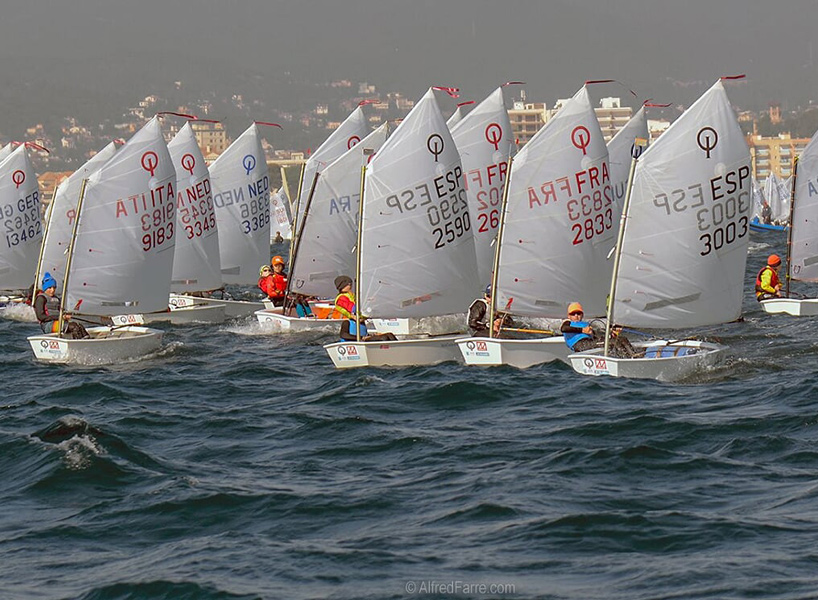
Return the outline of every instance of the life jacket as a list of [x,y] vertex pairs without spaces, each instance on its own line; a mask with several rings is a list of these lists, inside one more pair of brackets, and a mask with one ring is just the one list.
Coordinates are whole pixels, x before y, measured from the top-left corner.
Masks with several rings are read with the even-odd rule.
[[269,275],[268,276],[260,277],[258,281],[258,286],[261,291],[265,293],[268,297],[272,298],[275,293],[275,288],[273,278],[273,276]]
[[[49,296],[40,290],[35,297],[35,302],[37,297],[41,296],[45,298],[45,303],[43,306],[43,311],[46,317],[52,316],[52,312],[58,316],[60,309],[60,299],[56,296]],[[39,323],[44,333],[57,333],[59,329],[59,320],[48,321],[46,320]]]
[[355,308],[355,298],[352,292],[342,293],[337,296],[335,300],[335,307],[332,314],[332,318],[351,318],[354,316]]
[[[349,320],[349,331],[350,335],[355,336],[357,335],[357,321],[353,318]],[[360,324],[360,339],[363,340],[363,338],[367,336],[367,328],[363,319]],[[349,340],[340,339],[341,342],[348,342]]]
[[766,264],[759,272],[756,279],[755,286],[755,291],[757,297],[765,293],[772,293],[763,289],[762,284],[762,276],[767,269],[771,271],[770,287],[774,289],[779,283],[779,279],[777,274],[774,269],[770,266]]
[[[567,332],[563,333],[566,343],[572,351],[577,342],[583,339],[592,339],[591,335],[584,333],[570,333]],[[589,323],[584,321],[574,321],[570,323],[571,327],[578,328],[584,328],[590,325]]]
[[272,278],[272,293],[268,294],[271,298],[283,298],[286,292],[287,288],[287,276],[283,273],[273,273]]

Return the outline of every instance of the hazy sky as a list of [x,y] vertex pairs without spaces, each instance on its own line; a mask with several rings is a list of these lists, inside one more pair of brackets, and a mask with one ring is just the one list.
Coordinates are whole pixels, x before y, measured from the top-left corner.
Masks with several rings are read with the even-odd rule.
[[818,28],[818,0],[289,0],[4,0],[0,28],[0,86],[36,85],[44,78],[82,81],[89,94],[112,92],[125,81],[149,80],[153,71],[178,72],[180,80],[192,67],[219,81],[237,70],[274,78],[288,71],[300,79],[350,78],[400,88],[409,96],[420,96],[430,84],[462,87],[465,97],[479,99],[505,80],[525,80],[529,99],[549,101],[572,95],[586,79],[616,78],[638,92],[642,99],[653,96],[657,102],[689,103],[721,75],[747,73],[747,82],[728,90],[735,104],[758,109],[775,100],[789,107],[818,98]]

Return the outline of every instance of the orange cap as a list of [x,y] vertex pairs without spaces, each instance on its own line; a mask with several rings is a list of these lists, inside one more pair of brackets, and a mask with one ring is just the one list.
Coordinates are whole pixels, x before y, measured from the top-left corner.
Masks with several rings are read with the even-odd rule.
[[781,264],[781,259],[778,255],[774,254],[771,254],[768,258],[766,263],[770,266],[777,266]]
[[584,311],[582,305],[578,302],[573,302],[569,304],[568,309],[567,311],[569,315],[572,313],[576,312],[580,312],[584,313]]
[[271,264],[274,265],[280,264],[284,266],[285,262],[281,256],[274,256],[271,261]]

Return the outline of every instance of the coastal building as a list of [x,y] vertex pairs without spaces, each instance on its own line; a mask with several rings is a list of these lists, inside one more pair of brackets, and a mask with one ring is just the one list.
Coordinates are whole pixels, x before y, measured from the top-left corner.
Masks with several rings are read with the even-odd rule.
[[205,157],[212,155],[220,155],[229,146],[230,142],[223,124],[198,121],[190,121],[191,126],[197,141],[197,143]]
[[512,108],[508,110],[509,117],[514,137],[518,146],[521,146],[528,142],[546,122],[548,118],[548,111],[544,103],[526,103],[523,92],[523,99],[519,101],[515,101]]
[[791,176],[794,158],[800,154],[809,142],[810,138],[792,138],[789,133],[783,133],[775,137],[763,137],[759,135],[750,136],[748,140],[752,161],[753,174],[757,181],[761,181],[765,179],[772,173],[783,180]]

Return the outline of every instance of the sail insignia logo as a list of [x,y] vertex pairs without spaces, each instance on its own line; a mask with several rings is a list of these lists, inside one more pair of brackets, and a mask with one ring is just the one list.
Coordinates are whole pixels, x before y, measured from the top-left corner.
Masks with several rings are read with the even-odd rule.
[[494,146],[495,151],[499,151],[499,144],[502,139],[502,127],[497,123],[490,123],[485,130],[485,138],[490,144]]
[[152,151],[148,151],[143,154],[141,158],[141,165],[143,169],[150,173],[151,177],[155,177],[155,171],[158,165],[158,155]]
[[193,176],[193,171],[196,163],[195,158],[192,154],[186,153],[181,159],[181,166]]
[[584,126],[580,125],[573,130],[571,134],[571,141],[574,146],[582,151],[583,155],[587,155],[587,149],[590,144],[590,140],[591,136],[589,130]]
[[711,151],[718,145],[718,135],[715,129],[709,126],[700,129],[697,135],[697,144],[706,154],[707,159],[711,159]]
[[438,158],[440,154],[442,154],[445,145],[443,137],[436,133],[431,135],[427,139],[427,148],[434,157],[436,162],[438,162]]
[[247,175],[249,175],[256,165],[256,159],[254,155],[248,154],[243,158],[242,163]]

